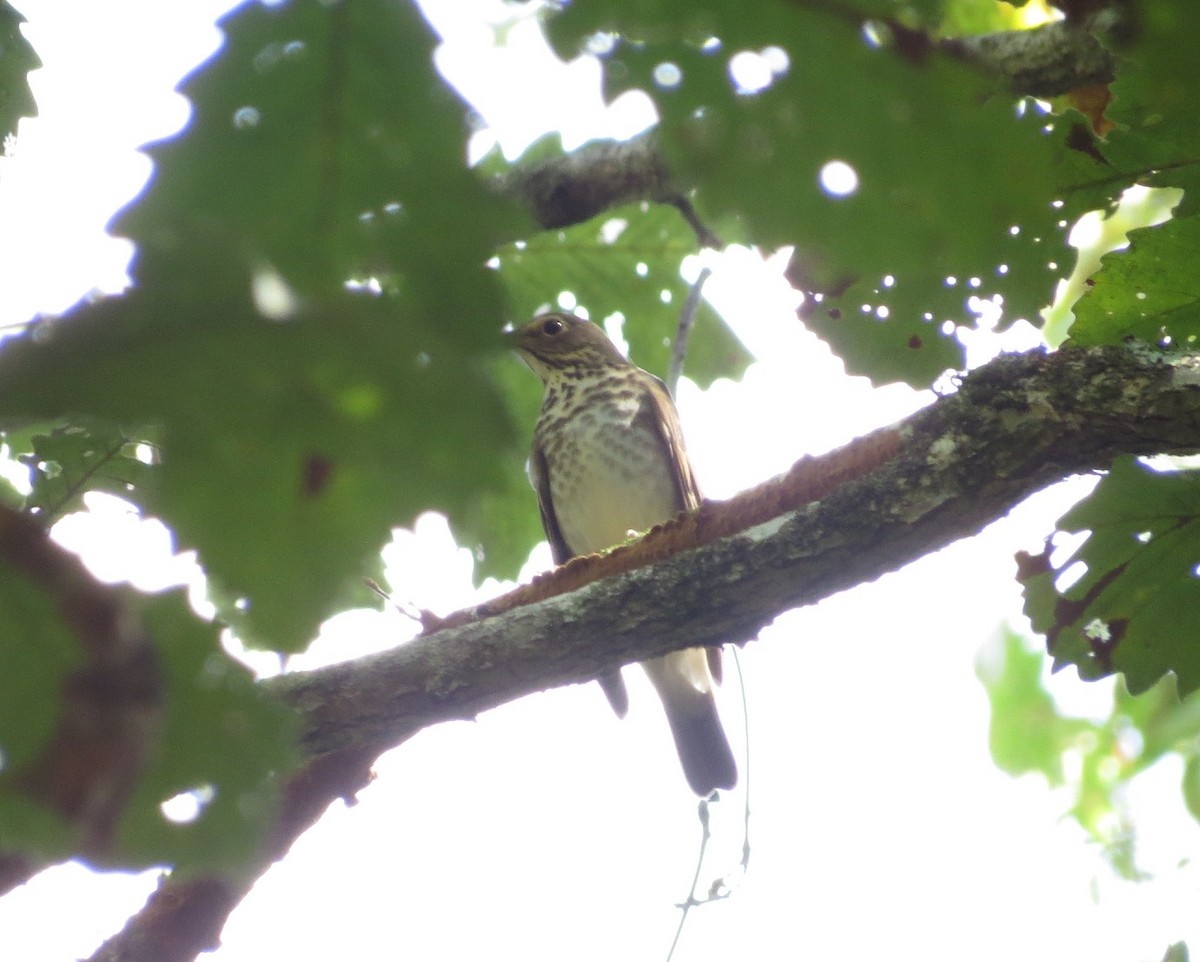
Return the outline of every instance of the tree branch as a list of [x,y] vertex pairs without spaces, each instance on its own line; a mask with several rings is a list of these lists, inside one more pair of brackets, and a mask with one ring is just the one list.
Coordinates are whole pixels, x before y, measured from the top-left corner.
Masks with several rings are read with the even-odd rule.
[[1097,38],[1096,33],[1107,33],[1117,27],[1118,16],[1114,10],[1105,10],[1078,24],[1065,20],[1030,29],[945,39],[936,44],[943,51],[972,63],[1003,80],[1013,93],[1049,99],[1086,86],[1109,83],[1115,78],[1116,58]]
[[294,841],[317,821],[331,803],[340,798],[349,802],[372,779],[369,767],[375,756],[373,751],[360,748],[326,754],[310,760],[300,771],[292,775],[284,788],[282,810],[277,824],[246,871],[237,877],[209,875],[189,876],[165,876],[146,904],[119,933],[108,940],[89,958],[88,962],[188,962],[203,952],[216,948],[227,917],[271,864],[284,856]]
[[252,867],[239,878],[168,879],[130,924],[96,953],[91,962],[184,962],[214,945],[225,919],[256,878],[338,797],[350,798],[366,783],[370,758],[431,724],[466,717],[539,690],[587,680],[623,664],[697,644],[747,641],[782,612],[878,577],[984,527],[1031,493],[1062,477],[1105,467],[1120,455],[1200,451],[1200,355],[1166,356],[1119,346],[1002,356],[963,379],[958,391],[902,422],[819,459],[805,459],[783,476],[658,528],[629,547],[572,562],[497,600],[439,622],[411,644],[344,664],[264,681],[262,687],[298,709],[304,721],[303,747],[315,757],[288,783],[283,816]]
[[[517,168],[497,181],[498,189],[521,202],[543,228],[558,229],[583,222],[617,206],[636,201],[671,204],[679,209],[702,247],[722,248],[722,242],[700,219],[688,198],[688,185],[677,182],[659,150],[653,129],[626,141],[594,141],[573,152]],[[917,60],[936,50],[970,63],[996,78],[998,85],[1016,94],[1052,98],[1082,87],[1111,82],[1115,75],[1116,58],[1095,36],[1119,29],[1117,12],[1105,9],[1078,23],[1063,20],[1031,29],[936,40],[921,32],[889,24],[899,54]]]
[[[1119,346],[1002,356],[964,379],[960,389],[896,426],[831,456],[799,464],[789,475],[691,517],[659,528],[627,550],[572,564],[497,601],[463,614],[407,645],[365,659],[265,681],[262,686],[298,709],[305,720],[303,744],[311,754],[365,744],[388,746],[435,722],[465,718],[537,690],[585,681],[619,666],[689,646],[746,642],[782,612],[876,578],[985,527],[1027,496],[1062,477],[1106,467],[1119,455],[1200,451],[1200,356],[1165,357]],[[874,460],[880,467],[843,484]]]
[[[60,694],[61,702],[55,731],[40,754],[5,773],[9,783],[75,828],[79,853],[92,857],[102,856],[110,845],[117,822],[155,744],[162,719],[162,686],[156,649],[122,592],[97,582],[75,555],[53,542],[40,524],[18,511],[0,505],[0,563],[9,568],[53,606],[63,626],[82,651],[79,665],[63,673]],[[21,853],[0,853],[0,893],[24,881],[41,866]]]

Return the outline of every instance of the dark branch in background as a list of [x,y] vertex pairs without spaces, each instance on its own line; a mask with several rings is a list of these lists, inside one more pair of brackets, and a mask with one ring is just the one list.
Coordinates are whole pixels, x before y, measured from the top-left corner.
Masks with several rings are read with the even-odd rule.
[[[559,229],[581,223],[615,207],[637,201],[669,204],[678,208],[697,237],[699,246],[720,249],[724,244],[700,219],[689,198],[689,186],[676,181],[659,151],[653,129],[627,141],[593,141],[571,153],[517,168],[499,180],[498,189],[520,201],[544,229]],[[1094,35],[1118,30],[1118,15],[1109,9],[1092,16],[1077,25],[1068,20],[1030,29],[933,41],[928,35],[890,24],[899,55],[919,58],[936,49],[971,63],[996,77],[1000,86],[1016,94],[1052,98],[1082,87],[1111,82],[1115,72],[1115,57]]]
[[[38,522],[21,513],[0,505],[0,562],[48,599],[82,651],[82,663],[65,674],[61,689],[61,704],[55,731],[41,755],[5,774],[10,783],[71,825],[77,832],[79,854],[102,858],[110,845],[117,821],[152,749],[161,724],[162,685],[156,651],[135,613],[124,602],[125,594],[96,581],[75,555],[57,545]],[[6,885],[17,884],[37,866],[19,854],[0,856],[0,877]]]
[[1117,27],[1117,14],[1110,10],[1097,14],[1078,24],[1063,20],[1025,31],[1011,31],[941,40],[937,46],[952,55],[968,61],[1007,81],[1009,89],[1017,94],[1048,98],[1059,96],[1082,87],[1109,83],[1114,79],[1116,58],[1097,38],[1096,34],[1108,33]]
[[352,803],[355,794],[371,781],[370,765],[378,753],[374,748],[359,747],[314,758],[289,779],[283,793],[282,811],[274,830],[262,847],[252,866],[239,879],[217,876],[163,876],[158,889],[121,932],[109,939],[90,957],[89,962],[188,962],[204,951],[215,949],[228,915],[271,864],[285,856],[293,842],[319,819],[329,805],[340,798]]
[[498,180],[498,189],[520,200],[542,228],[553,230],[581,223],[615,207],[639,201],[669,204],[678,209],[695,234],[700,246],[719,248],[723,246],[718,237],[702,222],[682,189],[675,185],[657,146],[653,130],[626,141],[593,141],[572,152],[525,166],[519,166]]

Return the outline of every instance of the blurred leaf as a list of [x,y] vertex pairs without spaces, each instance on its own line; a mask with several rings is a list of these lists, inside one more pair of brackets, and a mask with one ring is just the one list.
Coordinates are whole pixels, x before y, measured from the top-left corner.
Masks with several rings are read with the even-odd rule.
[[[1059,520],[1057,528],[1065,532],[1088,532],[1087,539],[1067,558],[1052,562],[1049,542],[1043,555],[1020,557],[1026,612],[1036,630],[1044,634],[1057,668],[1074,663],[1085,680],[1121,671],[1132,693],[1145,691],[1167,672],[1173,672],[1184,696],[1200,686],[1200,646],[1194,644],[1200,629],[1200,474],[1190,471],[1158,473],[1129,458],[1118,462],[1092,493]],[[1081,576],[1062,591],[1056,585],[1064,572],[1077,573],[1082,566]]]
[[1018,28],[1014,7],[1022,4],[1011,4],[985,0],[947,0],[939,33],[946,36],[987,33]]
[[20,26],[26,19],[5,0],[0,0],[0,144],[10,135],[16,135],[19,118],[36,116],[37,109],[28,80],[28,73],[40,67],[41,63],[33,49],[20,31]]
[[1051,786],[1059,786],[1063,781],[1062,755],[1088,725],[1081,720],[1065,718],[1058,713],[1054,700],[1041,681],[1045,658],[1043,651],[1028,648],[1022,636],[1008,629],[977,660],[976,673],[987,692],[991,709],[989,732],[989,746],[997,767],[1015,777],[1032,771],[1044,775]]
[[247,279],[241,289],[217,290],[200,302],[160,302],[140,291],[91,305],[58,322],[50,335],[13,339],[0,354],[0,415],[50,419],[80,411],[121,424],[157,424],[163,461],[143,505],[168,523],[185,546],[197,548],[204,568],[228,597],[247,601],[222,612],[250,642],[280,650],[297,650],[315,635],[318,623],[338,609],[394,526],[409,523],[420,511],[436,507],[454,516],[474,503],[479,491],[500,486],[502,446],[510,435],[498,397],[481,367],[417,318],[404,316],[390,299],[343,293],[310,306],[289,322],[266,322],[249,302]]
[[50,863],[61,861],[71,856],[76,847],[76,834],[73,828],[62,819],[22,795],[6,790],[0,783],[0,851],[7,853],[19,853],[29,858]]
[[342,4],[295,0],[281,4],[245,4],[219,21],[227,41],[219,52],[180,86],[194,107],[193,119],[183,134],[148,148],[156,169],[146,193],[115,219],[114,230],[138,243],[134,272],[139,285],[169,284],[180,299],[206,297],[210,280],[196,261],[195,244],[228,251],[231,258],[258,272],[266,265],[300,296],[331,296],[349,279],[378,278],[385,290],[402,292],[406,314],[428,325],[440,325],[442,336],[478,350],[478,339],[500,329],[502,312],[494,277],[484,266],[497,241],[527,224],[465,167],[465,110],[432,67],[433,35],[413,4],[371,0]]
[[[129,803],[120,828],[116,859],[123,868],[170,864],[185,870],[234,868],[260,845],[278,804],[278,792],[285,775],[295,766],[298,756],[294,746],[295,720],[290,711],[260,694],[249,671],[222,651],[218,627],[200,621],[188,607],[185,591],[179,590],[146,599],[141,615],[160,652],[166,681],[166,718],[157,753]],[[198,789],[209,799],[193,821],[173,822],[164,817],[160,804],[180,794]]]
[[66,675],[80,664],[82,659],[78,641],[65,622],[55,601],[10,565],[0,562],[0,609],[3,613],[4,630],[0,632],[0,661],[4,666],[5,695],[0,700],[0,753],[3,759],[3,772],[10,772],[34,758],[45,746],[53,732],[61,707],[58,695]]
[[996,765],[1014,777],[1033,771],[1043,774],[1052,787],[1064,787],[1071,800],[1066,814],[1101,848],[1107,861],[1121,877],[1136,881],[1147,878],[1136,859],[1136,828],[1129,816],[1125,796],[1135,780],[1169,754],[1180,755],[1185,769],[1180,790],[1192,816],[1200,818],[1197,760],[1200,755],[1200,694],[1181,700],[1172,676],[1165,677],[1142,694],[1133,695],[1119,677],[1115,681],[1111,706],[1106,716],[1097,719],[1073,717],[1061,711],[1043,682],[1044,654],[1031,649],[1029,640],[1008,629],[978,657],[977,672],[988,693],[991,710],[989,741]]
[[[232,868],[259,845],[276,801],[280,780],[295,763],[294,722],[290,711],[260,695],[249,672],[221,649],[218,627],[199,621],[188,606],[184,590],[149,598],[123,588],[113,588],[142,620],[157,649],[163,670],[165,721],[150,762],[124,810],[117,840],[105,863],[113,868],[138,868],[166,864],[187,868]],[[0,700],[0,741],[6,773],[20,770],[47,746],[62,708],[60,696],[66,674],[81,663],[80,644],[60,618],[54,601],[8,569],[0,573],[0,600],[11,628],[0,636],[0,654],[5,665],[6,696]],[[74,829],[0,779],[0,850],[55,860],[73,851]],[[196,787],[212,793],[212,800],[191,822],[175,823],[165,819],[160,803]]]
[[32,440],[32,452],[18,459],[31,470],[32,489],[25,506],[48,524],[65,514],[82,509],[82,494],[97,489],[126,499],[142,484],[150,467],[135,456],[136,443],[115,425],[83,419],[71,424],[55,427],[48,433],[35,436]]
[[1167,949],[1163,957],[1162,962],[1188,962],[1189,958],[1188,948],[1186,942],[1181,941],[1173,944]]
[[[1034,316],[1075,259],[1064,232],[1080,199],[1071,194],[1059,207],[1053,178],[1066,134],[1032,107],[1018,114],[1009,98],[992,95],[986,79],[933,51],[916,63],[884,34],[873,47],[852,24],[793,4],[764,2],[748,17],[742,5],[714,0],[701,4],[665,1],[622,10],[596,5],[573,4],[549,23],[560,51],[567,55],[598,30],[624,36],[605,61],[608,95],[636,87],[651,94],[662,117],[660,133],[668,161],[685,182],[698,184],[697,200],[703,216],[741,220],[746,236],[762,246],[798,245],[798,270],[813,289],[830,291],[810,321],[855,371],[926,386],[946,368],[962,366],[961,347],[942,332],[942,323],[963,324],[968,297],[1003,296],[1007,319]],[[736,93],[728,77],[732,57],[768,48],[782,50],[771,63],[787,65],[765,78],[769,85],[754,95]],[[821,186],[831,161],[852,167],[858,186],[843,195]],[[683,78],[674,86],[658,83],[656,71],[664,62],[676,65]]]
[[[677,211],[663,205],[629,205],[565,230],[542,232],[499,250],[499,274],[508,294],[511,316],[518,324],[546,306],[555,307],[558,294],[569,291],[596,322],[618,313],[625,317],[623,332],[635,363],[661,377],[665,375],[679,316],[690,289],[678,273],[683,258],[697,250],[696,238]],[[705,388],[718,377],[740,378],[750,360],[748,353],[707,303],[700,300],[684,373]]]
[[[495,467],[503,474],[499,482],[479,491],[474,499],[452,521],[456,539],[474,550],[476,558],[476,572],[478,576],[515,577],[528,558],[531,550],[544,536],[537,507],[536,497],[528,476],[526,467],[534,426],[541,402],[542,388],[540,381],[513,352],[507,352],[494,359],[493,370],[509,421],[516,426],[517,436],[516,452],[513,456],[497,460]],[[468,538],[464,532],[487,532],[486,537]]]
[[1194,820],[1200,821],[1200,757],[1194,754],[1187,758],[1182,783],[1182,793],[1184,801],[1189,813]]

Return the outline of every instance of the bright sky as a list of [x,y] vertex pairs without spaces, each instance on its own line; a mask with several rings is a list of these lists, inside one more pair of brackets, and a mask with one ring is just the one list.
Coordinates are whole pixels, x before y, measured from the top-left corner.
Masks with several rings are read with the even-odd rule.
[[[1141,862],[1159,877],[1143,887],[1118,882],[1060,814],[1066,803],[1033,778],[1014,781],[994,770],[986,751],[987,704],[972,668],[978,652],[1019,609],[1011,554],[1036,545],[1073,496],[1061,487],[1034,499],[979,536],[876,582],[783,617],[743,652],[751,727],[752,851],[749,873],[731,899],[692,912],[678,960],[911,957],[927,960],[1128,962],[1159,957],[1170,941],[1200,938],[1195,912],[1200,875],[1176,861],[1197,852],[1200,833],[1178,802],[1178,765],[1160,765],[1135,792]],[[377,780],[352,810],[337,805],[256,888],[231,919],[215,961],[519,957],[527,960],[664,959],[691,876],[699,828],[661,713],[645,681],[633,671],[631,718],[615,721],[595,686],[561,689],[505,706],[472,723],[446,725],[424,732],[380,761]],[[105,222],[144,183],[150,165],[135,149],[182,126],[188,106],[171,88],[220,42],[211,24],[224,2],[21,0],[28,35],[46,66],[32,78],[42,117],[23,124],[13,157],[0,163],[0,324],[63,309],[93,288],[119,290],[130,249],[102,234]],[[845,376],[827,348],[798,329],[776,265],[736,250],[720,260],[706,290],[759,359],[740,384],[721,382],[705,393],[684,381],[679,404],[693,459],[705,493],[720,498],[782,470],[802,453],[823,451],[926,402],[908,389],[877,390]],[[559,63],[545,47],[532,18],[510,29],[505,50],[492,46],[499,0],[446,0],[433,14],[448,42],[438,61],[491,124],[510,155],[546,130],[562,128],[568,147],[596,134],[628,134],[653,119],[645,100],[608,113],[600,105],[596,62]],[[38,962],[87,956],[140,905],[157,880],[64,866],[46,873],[0,902],[0,958]],[[55,533],[108,579],[130,578],[147,589],[190,578],[190,559],[172,557],[167,532],[100,498],[89,515],[63,521]],[[473,600],[470,553],[455,546],[443,521],[430,515],[388,549],[390,580],[414,605],[451,611]],[[357,612],[331,622],[305,665],[392,644],[413,632],[400,616]],[[742,789],[717,804],[703,885],[735,866],[741,856]],[[1102,710],[1108,691],[1065,674],[1054,679],[1055,694],[1080,711]],[[736,746],[742,745],[737,685],[727,683],[721,709]],[[542,545],[524,575],[550,564]]]

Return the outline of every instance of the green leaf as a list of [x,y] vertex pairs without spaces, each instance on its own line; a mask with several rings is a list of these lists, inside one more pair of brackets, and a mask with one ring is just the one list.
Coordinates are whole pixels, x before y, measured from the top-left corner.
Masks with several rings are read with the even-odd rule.
[[[569,291],[595,321],[619,314],[625,318],[623,333],[630,345],[630,357],[640,366],[660,376],[665,376],[680,313],[690,289],[678,273],[683,258],[697,251],[695,237],[676,210],[660,205],[629,205],[565,230],[540,233],[500,249],[498,270],[508,296],[510,315],[520,321],[531,318],[537,310],[555,306],[559,293]],[[704,388],[718,377],[740,377],[750,359],[745,349],[707,303],[700,300],[684,372]]]
[[0,787],[0,849],[7,853],[18,853],[32,859],[49,863],[60,862],[70,857],[76,849],[76,832],[64,820],[20,794]]
[[89,490],[103,491],[128,499],[144,481],[150,466],[138,459],[135,453],[136,443],[123,431],[114,425],[85,420],[55,427],[47,433],[33,436],[31,452],[17,459],[31,470],[32,490],[26,501],[26,508],[48,524],[65,514],[82,508],[82,495]]
[[[1167,672],[1174,672],[1182,695],[1200,687],[1200,646],[1194,644],[1200,628],[1200,473],[1189,471],[1161,473],[1128,459],[1118,462],[1092,493],[1057,522],[1060,532],[1088,532],[1087,538],[1067,558],[1052,561],[1050,544],[1041,556],[1020,558],[1026,611],[1035,629],[1047,636],[1047,646],[1058,667],[1074,663],[1082,678],[1094,678],[1120,671],[1133,694],[1146,690]],[[1055,586],[1061,574],[1077,565],[1086,570],[1064,591]]]
[[1070,330],[1071,339],[1084,344],[1116,343],[1129,335],[1154,342],[1167,335],[1182,346],[1192,341],[1200,324],[1197,302],[1200,290],[1194,265],[1194,253],[1200,231],[1200,163],[1200,128],[1196,127],[1193,91],[1200,82],[1200,69],[1191,39],[1200,28],[1200,9],[1194,4],[1181,5],[1151,0],[1140,15],[1136,41],[1111,88],[1114,98],[1105,115],[1118,126],[1089,147],[1107,166],[1095,185],[1106,191],[1136,183],[1150,186],[1183,188],[1184,195],[1170,222],[1130,233],[1130,250],[1107,255],[1075,309],[1076,319]]
[[20,31],[20,26],[26,19],[5,0],[0,0],[0,144],[8,135],[16,135],[19,118],[36,116],[37,109],[28,80],[28,73],[40,67],[41,63],[35,52]]
[[138,243],[134,272],[139,284],[170,284],[181,297],[205,297],[209,281],[197,259],[196,244],[228,251],[231,258],[256,271],[268,264],[299,295],[332,296],[350,279],[376,278],[385,290],[402,292],[406,311],[469,347],[502,325],[500,302],[493,275],[484,267],[499,237],[527,221],[494,196],[465,165],[467,127],[463,107],[437,74],[431,61],[435,38],[413,4],[374,0],[339,4],[294,0],[285,4],[245,4],[219,22],[227,40],[216,56],[185,80],[181,89],[195,107],[192,121],[181,135],[148,148],[156,168],[148,191],[116,219],[114,230]]
[[[141,616],[159,651],[165,675],[165,721],[156,754],[129,803],[120,826],[114,862],[126,868],[165,864],[188,870],[233,868],[252,855],[272,822],[283,777],[296,765],[298,757],[294,742],[296,722],[290,711],[259,693],[248,670],[228,656],[221,647],[218,626],[202,622],[189,610],[185,591],[179,590],[146,599]],[[193,821],[173,822],[163,816],[162,803],[182,793],[199,790],[209,800]]]
[[1065,718],[1058,713],[1054,700],[1041,681],[1045,657],[1041,651],[1028,648],[1023,637],[1008,629],[978,660],[976,671],[987,692],[991,711],[989,730],[989,747],[997,767],[1014,777],[1034,771],[1045,776],[1050,785],[1059,786],[1064,780],[1062,756],[1087,726],[1082,720]]
[[501,403],[482,366],[416,317],[406,316],[392,299],[342,293],[321,302],[311,301],[291,320],[276,323],[262,318],[249,300],[250,281],[244,278],[240,291],[233,287],[196,302],[159,301],[140,291],[83,308],[56,323],[53,336],[13,339],[0,354],[0,415],[52,419],[80,412],[122,424],[155,425],[163,461],[142,503],[169,524],[184,545],[197,548],[202,565],[225,595],[245,602],[222,612],[251,643],[286,651],[298,650],[314,636],[319,622],[339,609],[394,525],[410,523],[420,511],[436,507],[454,517],[484,490],[500,486],[500,464],[510,433]]
[[[634,87],[650,93],[661,115],[660,138],[671,169],[686,183],[695,183],[701,216],[742,224],[746,238],[765,246],[797,244],[797,272],[809,289],[828,292],[810,322],[857,372],[926,386],[946,368],[962,366],[961,348],[941,328],[964,323],[968,298],[1002,295],[1007,318],[1033,317],[1075,260],[1064,236],[1076,199],[1053,205],[1060,192],[1051,179],[1066,136],[1033,106],[1019,114],[1007,96],[992,96],[987,80],[934,51],[919,61],[905,59],[901,44],[873,46],[853,24],[794,4],[766,1],[749,17],[741,4],[710,0],[700,5],[665,0],[622,11],[589,4],[573,4],[549,23],[560,52],[570,53],[597,30],[623,36],[605,62],[609,96]],[[788,65],[762,90],[752,95],[735,93],[727,74],[734,55],[773,47],[784,51]],[[850,165],[857,176],[857,188],[842,196],[822,188],[822,177],[831,161]],[[655,72],[664,62],[676,65],[683,79],[673,87],[659,84]]]
[[1082,345],[1117,344],[1130,336],[1154,343],[1169,337],[1174,345],[1184,349],[1194,348],[1200,329],[1200,273],[1196,269],[1196,253],[1200,248],[1200,216],[1172,218],[1161,225],[1133,231],[1129,236],[1130,249],[1107,254],[1102,261],[1102,268],[1092,279],[1088,290],[1075,307],[1076,318],[1070,329],[1071,341]]
[[1189,958],[1189,951],[1186,943],[1181,941],[1173,944],[1167,949],[1163,957],[1162,962],[1188,962]]
[[1192,191],[1180,212],[1190,214],[1200,210],[1194,191],[1200,184],[1200,165],[1196,161],[1200,148],[1200,129],[1196,126],[1194,91],[1200,80],[1200,63],[1196,61],[1193,39],[1200,28],[1200,8],[1195,4],[1179,4],[1169,0],[1148,0],[1142,5],[1132,47],[1111,87],[1113,101],[1106,113],[1119,127],[1108,134],[1099,147],[1112,170],[1128,181],[1159,187],[1173,186]]
[[4,666],[5,696],[0,699],[0,752],[3,758],[3,772],[10,772],[29,762],[44,748],[53,732],[61,707],[58,694],[68,673],[80,665],[82,658],[78,640],[65,622],[55,601],[12,566],[0,563],[0,608],[3,612],[4,630],[0,632],[0,661]]

